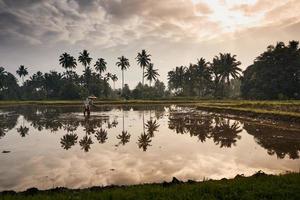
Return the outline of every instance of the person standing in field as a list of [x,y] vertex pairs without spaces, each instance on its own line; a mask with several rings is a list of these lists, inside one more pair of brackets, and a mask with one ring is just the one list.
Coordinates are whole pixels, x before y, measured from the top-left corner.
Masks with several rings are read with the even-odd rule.
[[87,116],[90,116],[90,108],[91,104],[90,106],[91,102],[89,101],[92,101],[88,98],[86,98],[86,100],[84,102],[84,115],[85,117],[87,113]]

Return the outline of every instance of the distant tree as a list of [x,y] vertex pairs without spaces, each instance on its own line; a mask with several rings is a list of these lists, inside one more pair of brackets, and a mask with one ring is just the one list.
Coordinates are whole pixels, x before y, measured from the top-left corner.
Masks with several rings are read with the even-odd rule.
[[0,67],[0,100],[6,99],[10,100],[11,99],[17,99],[19,96],[19,86],[18,86],[16,77],[12,74],[6,71],[5,70],[3,67]]
[[287,47],[283,42],[279,42],[276,46],[268,46],[267,50],[255,59],[254,63],[247,68],[244,72],[244,76],[242,79],[241,90],[243,98],[252,99],[300,99],[300,50],[298,46],[299,42],[297,41],[290,41]]
[[157,71],[159,70],[155,69],[154,68],[153,63],[150,63],[147,67],[145,75],[144,75],[150,83],[150,88],[151,86],[151,84],[153,80],[155,81],[159,75]]
[[150,57],[152,56],[149,54],[147,54],[146,50],[142,50],[140,54],[139,52],[136,58],[137,62],[143,70],[142,79],[142,83],[144,86],[144,78],[145,76],[144,71],[145,67],[146,67],[150,64],[151,60]]
[[107,67],[107,63],[103,58],[99,58],[96,62],[94,66],[95,66],[95,69],[99,74],[101,78],[101,74],[106,71]]
[[28,75],[27,67],[26,69],[24,66],[25,65],[20,65],[20,66],[16,72],[20,77],[21,79],[22,77],[22,84],[24,84],[24,77]]
[[182,92],[184,85],[184,75],[186,71],[186,67],[182,66],[178,67],[177,67],[173,70],[169,72],[168,73],[168,85],[170,90],[175,89],[177,92],[178,93]]
[[123,93],[124,83],[124,70],[126,70],[130,67],[129,60],[123,56],[117,58],[120,60],[115,64],[122,70],[122,91]]
[[89,55],[88,51],[87,50],[83,50],[83,51],[79,53],[78,61],[83,65],[85,69],[90,65],[92,59]]
[[111,77],[111,78],[113,82],[113,87],[115,91],[115,82],[118,81],[118,78],[116,74],[113,74]]

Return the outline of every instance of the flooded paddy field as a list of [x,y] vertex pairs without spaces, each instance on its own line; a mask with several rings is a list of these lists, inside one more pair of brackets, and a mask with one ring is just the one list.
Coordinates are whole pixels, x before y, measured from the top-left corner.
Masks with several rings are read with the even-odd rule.
[[181,180],[194,180],[231,178],[239,174],[250,175],[260,170],[268,173],[277,174],[289,171],[300,171],[300,125],[283,122],[275,122],[246,119],[220,114],[206,112],[190,107],[169,105],[109,106],[94,108],[90,117],[84,117],[80,106],[29,106],[0,107],[0,190],[13,190],[20,191],[32,187],[47,189],[55,187],[82,188],[98,185],[126,185],[170,181],[174,176]]

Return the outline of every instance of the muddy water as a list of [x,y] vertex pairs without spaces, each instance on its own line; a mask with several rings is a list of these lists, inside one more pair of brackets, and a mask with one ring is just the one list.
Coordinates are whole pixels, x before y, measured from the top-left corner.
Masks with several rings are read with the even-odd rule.
[[73,188],[80,188],[98,185],[109,185],[113,184],[122,185],[155,182],[170,181],[174,176],[183,180],[202,180],[206,178],[219,179],[224,177],[230,178],[238,174],[250,175],[259,170],[275,174],[287,171],[299,171],[300,167],[299,155],[300,151],[300,130],[296,127],[278,125],[273,123],[265,124],[259,121],[237,120],[217,114],[198,111],[189,107],[165,106],[149,106],[99,107],[94,109],[89,118],[83,116],[80,107],[49,107],[23,106],[19,107],[0,108],[0,190],[23,190],[30,187],[45,189],[59,186]]

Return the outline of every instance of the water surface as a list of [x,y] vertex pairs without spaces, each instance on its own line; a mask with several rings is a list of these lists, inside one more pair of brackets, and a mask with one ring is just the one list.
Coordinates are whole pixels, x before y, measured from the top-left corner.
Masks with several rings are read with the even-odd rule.
[[0,108],[0,190],[24,190],[30,187],[45,189],[59,186],[73,188],[81,188],[98,185],[108,185],[115,184],[120,185],[170,181],[174,176],[183,180],[191,179],[200,181],[206,178],[219,179],[224,177],[230,178],[238,174],[250,175],[260,170],[275,174],[287,171],[299,171],[300,167],[299,153],[300,149],[300,129],[289,124],[263,123],[258,120],[254,121],[235,119],[225,116],[196,110],[191,107],[161,106],[112,106],[95,108],[89,118],[83,116],[81,107],[69,107],[24,106]]

